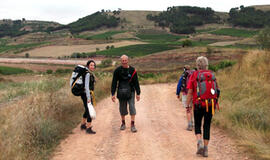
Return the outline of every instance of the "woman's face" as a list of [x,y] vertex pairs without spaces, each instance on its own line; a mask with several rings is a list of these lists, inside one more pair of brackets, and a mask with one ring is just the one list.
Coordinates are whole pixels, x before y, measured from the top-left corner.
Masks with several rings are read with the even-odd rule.
[[89,69],[90,71],[94,71],[95,70],[95,66],[94,62],[91,62],[89,65]]

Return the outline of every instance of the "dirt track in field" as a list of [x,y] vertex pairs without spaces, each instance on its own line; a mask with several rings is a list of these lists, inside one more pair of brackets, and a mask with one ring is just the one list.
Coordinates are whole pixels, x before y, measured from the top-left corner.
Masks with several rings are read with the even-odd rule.
[[[57,160],[83,160],[87,159],[96,160],[131,160],[135,159],[140,160],[172,160],[209,159],[232,160],[247,159],[227,136],[220,130],[216,128],[212,128],[211,133],[211,140],[209,146],[209,158],[204,158],[196,155],[196,141],[194,133],[186,130],[186,122],[185,111],[180,102],[176,97],[175,92],[176,84],[158,84],[152,85],[142,86],[141,102],[136,102],[137,115],[136,120],[137,133],[131,133],[129,125],[124,132],[119,130],[120,124],[120,117],[118,109],[118,102],[113,104],[110,98],[105,99],[99,103],[96,108],[97,114],[97,119],[93,121],[94,130],[97,131],[97,135],[88,135],[81,131],[78,125],[66,139],[62,141],[52,159]],[[128,116],[126,122],[129,124],[130,118]]]

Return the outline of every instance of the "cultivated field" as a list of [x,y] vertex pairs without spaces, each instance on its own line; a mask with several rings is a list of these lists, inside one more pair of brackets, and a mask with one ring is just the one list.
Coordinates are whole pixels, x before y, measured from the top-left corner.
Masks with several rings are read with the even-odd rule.
[[114,47],[119,47],[131,45],[140,44],[144,44],[144,42],[134,41],[123,41],[119,42],[109,43],[102,44],[98,44],[80,45],[60,46],[49,46],[38,48],[28,51],[23,52],[17,55],[23,57],[24,57],[26,53],[29,53],[30,57],[53,57],[55,58],[65,56],[71,56],[72,53],[77,52],[95,52],[97,47],[98,48],[101,50],[105,50],[106,48],[106,46],[110,46],[114,45]]

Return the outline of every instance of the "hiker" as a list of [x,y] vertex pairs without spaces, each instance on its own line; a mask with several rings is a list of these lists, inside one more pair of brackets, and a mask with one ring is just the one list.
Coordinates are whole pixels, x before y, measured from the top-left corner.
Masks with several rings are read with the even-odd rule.
[[111,88],[112,101],[115,102],[116,98],[115,93],[117,88],[117,97],[119,100],[119,109],[121,117],[122,123],[120,127],[120,130],[125,130],[126,128],[125,117],[128,113],[127,106],[127,102],[129,105],[129,110],[131,118],[131,132],[137,132],[137,130],[135,126],[135,117],[136,113],[135,102],[135,90],[136,92],[136,98],[138,102],[140,99],[140,87],[136,70],[131,66],[128,63],[128,56],[126,55],[122,55],[120,59],[121,59],[121,66],[117,67],[114,72],[113,75],[112,83]]
[[[187,88],[188,88],[187,104],[190,104],[193,98],[194,115],[195,127],[195,133],[197,140],[197,151],[196,153],[208,158],[208,145],[210,138],[210,128],[212,116],[214,115],[216,106],[218,106],[217,99],[219,95],[219,91],[214,74],[208,68],[208,58],[201,56],[197,58],[196,63],[197,67],[197,71],[193,72],[189,80]],[[203,143],[202,140],[201,131],[202,119],[204,119],[203,128]]]
[[188,91],[186,87],[187,87],[187,84],[190,77],[193,72],[193,71],[190,70],[190,66],[189,65],[185,65],[183,74],[181,76],[178,82],[176,93],[178,99],[180,99],[180,92],[182,92],[182,102],[183,106],[186,110],[186,115],[188,124],[187,129],[188,131],[192,131],[193,127],[192,109],[192,103],[189,104],[189,105],[185,102],[187,102],[187,91]]
[[[84,67],[83,69],[85,70],[83,74],[82,75],[82,93],[77,94],[82,97],[81,98],[83,102],[85,110],[83,116],[81,123],[81,127],[80,125],[81,130],[86,130],[86,133],[89,134],[96,134],[96,133],[92,128],[92,123],[91,125],[92,119],[89,113],[88,107],[88,103],[91,103],[94,107],[95,105],[94,88],[95,80],[95,76],[93,72],[95,70],[96,66],[96,64],[94,60],[89,60],[86,64],[86,66],[81,66],[79,67]],[[71,86],[72,84],[74,82],[71,82]]]

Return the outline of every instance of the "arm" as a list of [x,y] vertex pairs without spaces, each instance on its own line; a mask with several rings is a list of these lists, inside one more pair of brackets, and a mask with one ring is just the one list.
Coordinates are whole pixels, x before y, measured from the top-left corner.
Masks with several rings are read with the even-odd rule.
[[115,94],[118,80],[117,69],[116,69],[113,74],[113,76],[111,88],[112,101],[115,102],[116,97]]
[[181,88],[183,76],[181,76],[178,82],[176,93],[176,94],[179,99],[180,91],[181,93]]
[[187,102],[185,102],[189,105],[193,98],[193,89],[195,88],[194,83],[196,83],[196,78],[194,77],[196,77],[195,73],[193,73],[188,81],[187,87],[188,91],[187,96]]
[[139,83],[137,73],[135,73],[134,78],[133,76],[134,80],[135,88],[137,96],[138,95],[140,95],[140,91],[141,92]]
[[87,102],[90,103],[91,103],[91,99],[89,87],[90,75],[90,73],[87,73],[85,76],[85,91],[87,99]]
[[187,100],[186,104],[190,104],[191,100],[192,102],[192,99],[193,95],[192,97],[193,92],[192,89],[188,89]]

